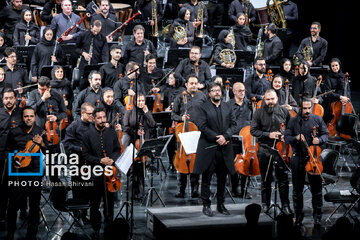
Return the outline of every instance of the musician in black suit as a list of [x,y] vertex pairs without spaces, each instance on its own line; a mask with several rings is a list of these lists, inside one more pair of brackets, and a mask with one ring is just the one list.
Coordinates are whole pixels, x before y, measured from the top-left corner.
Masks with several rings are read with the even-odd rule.
[[210,190],[210,185],[213,173],[216,173],[217,177],[217,211],[225,215],[230,215],[229,211],[224,207],[225,193],[225,186],[227,174],[235,174],[234,164],[233,160],[234,156],[233,150],[230,141],[231,137],[237,126],[235,116],[232,112],[231,106],[222,102],[221,100],[222,90],[220,84],[212,82],[208,85],[209,98],[205,103],[200,105],[198,109],[198,115],[196,123],[201,133],[197,149],[195,163],[193,173],[198,174],[202,174],[202,179],[201,196],[203,203],[203,213],[210,217],[214,215],[211,209]]

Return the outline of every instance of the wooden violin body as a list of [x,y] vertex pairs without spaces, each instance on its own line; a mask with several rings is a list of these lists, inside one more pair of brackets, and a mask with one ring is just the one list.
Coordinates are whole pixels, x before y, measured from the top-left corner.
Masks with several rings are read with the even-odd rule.
[[107,190],[110,192],[116,192],[121,189],[122,184],[120,179],[116,176],[117,172],[116,167],[114,166],[112,166],[112,174],[109,170],[105,169],[106,175],[105,173],[106,179]]
[[[158,93],[154,93],[151,95],[155,97],[154,98],[153,108],[152,112],[162,112],[163,110],[163,104],[161,102],[161,94],[157,92]],[[152,78],[152,84],[154,88],[156,87],[154,86],[156,86],[154,81]]]
[[[293,152],[290,144],[285,144],[287,143],[281,141],[277,143],[275,147],[277,149],[281,156],[284,161],[288,164],[290,164],[290,159],[293,154]],[[282,134],[285,130],[285,124],[283,123],[281,123],[280,130]]]
[[[54,121],[50,121],[50,120],[45,123],[46,134],[48,142],[54,145],[58,144],[59,142],[59,137],[56,131],[58,126],[56,122]],[[50,105],[49,108],[49,112],[51,115],[52,111],[52,105]]]
[[[313,175],[320,175],[320,177],[323,170],[323,166],[320,160],[321,148],[317,145],[313,145],[309,146],[305,140],[305,144],[309,155],[309,159],[305,167],[306,172]],[[316,136],[316,128],[314,125],[313,129],[313,133],[312,135],[314,139]]]
[[[124,101],[125,105],[125,109],[127,110],[131,110],[133,107],[133,101],[134,97],[129,95],[125,97]],[[134,88],[133,87],[133,81],[131,81],[130,84],[130,89]]]

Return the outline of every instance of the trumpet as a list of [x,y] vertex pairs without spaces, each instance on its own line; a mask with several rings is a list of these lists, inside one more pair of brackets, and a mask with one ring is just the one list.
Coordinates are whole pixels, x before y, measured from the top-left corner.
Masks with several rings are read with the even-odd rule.
[[156,0],[152,0],[151,4],[152,8],[152,20],[154,21],[154,25],[152,27],[152,35],[153,37],[157,37],[159,36],[158,31],[157,14],[157,7]]

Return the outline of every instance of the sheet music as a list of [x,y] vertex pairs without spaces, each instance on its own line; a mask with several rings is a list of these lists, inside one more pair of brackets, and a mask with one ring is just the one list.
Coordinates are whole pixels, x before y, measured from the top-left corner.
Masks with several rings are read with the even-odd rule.
[[199,131],[190,131],[192,132],[180,133],[179,132],[179,137],[186,154],[188,155],[189,154],[196,153],[197,147],[201,132]]
[[136,156],[138,152],[137,151],[133,144],[130,144],[116,161],[115,164],[120,171],[126,175],[133,162],[133,151],[135,151],[134,156]]

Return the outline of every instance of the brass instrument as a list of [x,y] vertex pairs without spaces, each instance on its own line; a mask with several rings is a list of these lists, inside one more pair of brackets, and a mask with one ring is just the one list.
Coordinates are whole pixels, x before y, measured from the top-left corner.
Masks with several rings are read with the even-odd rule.
[[93,5],[90,7],[94,10],[95,14],[99,8],[97,4],[93,1],[92,0]]
[[[143,68],[144,67],[146,67],[146,56],[144,52]],[[149,51],[149,42],[147,42],[145,51]]]
[[92,64],[91,63],[91,61],[93,53],[93,46],[94,38],[92,37],[90,46],[89,51],[89,55],[91,55],[91,57],[88,62],[88,65]]
[[56,5],[53,9],[52,7],[51,14],[53,17],[56,13],[57,15],[57,10]]
[[172,24],[170,24],[166,25],[163,29],[162,32],[161,32],[163,36],[165,36],[169,34],[170,30]]
[[277,26],[281,26],[282,28],[286,28],[286,21],[284,12],[281,3],[282,5],[283,1],[277,0],[272,0],[274,4],[270,4],[270,0],[267,0],[267,8],[271,21]]
[[176,26],[174,29],[173,38],[177,41],[178,41],[187,37],[187,33],[185,28],[181,26]]
[[219,56],[220,60],[226,64],[230,64],[235,65],[236,61],[236,54],[234,50],[230,49],[224,49],[220,51]]
[[249,12],[250,0],[247,0],[245,4],[245,12],[244,10],[245,16],[245,25],[248,26],[249,26]]
[[203,25],[204,20],[203,22],[204,14],[204,4],[202,1],[198,3],[198,8],[197,21],[201,20],[200,21],[201,23],[200,27],[200,31],[197,35],[198,38],[204,38],[203,30],[204,24]]
[[232,27],[231,27],[229,31],[230,37],[231,35],[231,40],[230,44],[232,45],[233,51],[235,49],[236,41],[235,40],[234,31]]
[[263,34],[263,28],[262,26],[259,30],[257,38],[256,49],[255,54],[255,58],[259,57],[263,57],[264,55],[264,43],[261,39],[261,38]]
[[[305,61],[312,61],[313,59],[312,54],[313,56],[313,49],[311,45],[308,45],[304,47],[301,51],[301,53]],[[297,66],[301,64],[300,60],[296,54],[296,52],[293,56],[293,62],[295,66]]]
[[152,21],[154,21],[154,25],[152,27],[152,36],[154,37],[158,37],[159,35],[158,31],[157,14],[157,7],[156,0],[152,0],[151,7],[152,5]]

